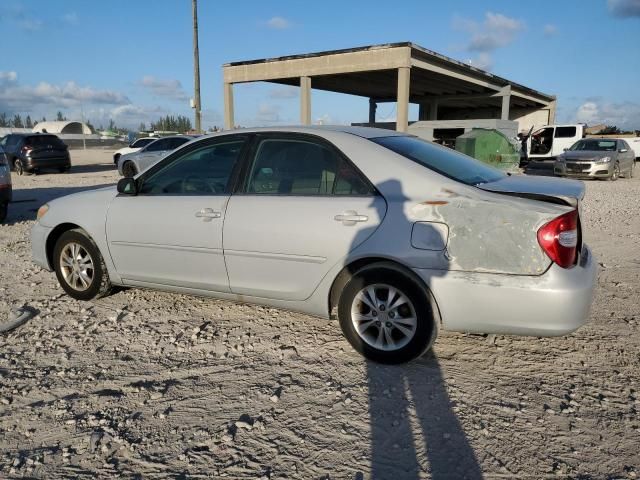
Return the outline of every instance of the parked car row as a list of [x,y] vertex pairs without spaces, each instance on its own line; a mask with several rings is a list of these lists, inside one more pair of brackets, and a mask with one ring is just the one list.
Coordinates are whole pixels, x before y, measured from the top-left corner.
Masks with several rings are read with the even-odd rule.
[[587,321],[598,263],[582,240],[580,206],[585,190],[581,181],[510,175],[454,151],[400,132],[356,127],[301,127],[240,130],[205,136],[186,143],[134,177],[122,178],[116,187],[84,192],[53,200],[39,209],[30,240],[35,263],[55,272],[60,285],[72,298],[87,300],[108,294],[113,286],[144,287],[270,305],[328,318],[336,314],[346,338],[358,352],[376,361],[394,363],[415,359],[431,347],[439,329],[465,332],[551,336],[572,332]]

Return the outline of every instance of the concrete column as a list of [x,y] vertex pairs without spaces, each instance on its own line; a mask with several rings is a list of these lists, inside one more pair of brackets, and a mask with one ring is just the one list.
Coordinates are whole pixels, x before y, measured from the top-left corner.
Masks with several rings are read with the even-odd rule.
[[435,99],[431,102],[430,107],[430,111],[429,120],[437,120],[438,112],[438,100]]
[[223,87],[224,101],[224,125],[225,129],[233,129],[235,125],[234,118],[234,112],[233,89],[233,83],[224,83]]
[[300,108],[300,121],[302,125],[311,125],[311,78],[304,76],[300,78],[300,99],[301,103]]
[[557,100],[552,100],[548,105],[549,111],[548,124],[554,124],[555,122],[557,104]]
[[368,122],[370,125],[374,125],[376,121],[376,118],[377,104],[374,99],[370,98],[369,101],[369,118]]
[[509,120],[509,114],[511,94],[511,89],[509,85],[503,89],[504,93],[502,97],[501,120]]
[[399,67],[398,70],[397,93],[397,112],[396,131],[405,132],[408,130],[408,114],[410,90],[410,67]]

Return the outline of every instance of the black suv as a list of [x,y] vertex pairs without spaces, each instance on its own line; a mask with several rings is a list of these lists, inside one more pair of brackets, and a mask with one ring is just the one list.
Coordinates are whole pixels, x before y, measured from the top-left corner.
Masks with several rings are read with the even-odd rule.
[[31,134],[9,134],[0,140],[0,145],[4,150],[10,165],[19,176],[25,173],[36,173],[43,169],[55,169],[61,172],[67,172],[71,167],[71,163],[68,148],[57,136],[50,134],[44,134],[35,133]]

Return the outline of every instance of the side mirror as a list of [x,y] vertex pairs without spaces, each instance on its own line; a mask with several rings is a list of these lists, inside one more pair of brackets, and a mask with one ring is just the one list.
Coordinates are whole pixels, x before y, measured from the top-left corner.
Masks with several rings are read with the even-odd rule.
[[568,148],[564,148],[563,151],[565,151],[565,152],[569,150]]
[[619,153],[624,153],[628,152],[628,149],[624,148],[623,148],[619,150]]
[[133,143],[131,143],[127,146],[130,148],[133,148]]
[[136,183],[134,178],[128,177],[119,180],[117,185],[117,189],[118,193],[126,195],[130,195],[135,196],[138,192]]

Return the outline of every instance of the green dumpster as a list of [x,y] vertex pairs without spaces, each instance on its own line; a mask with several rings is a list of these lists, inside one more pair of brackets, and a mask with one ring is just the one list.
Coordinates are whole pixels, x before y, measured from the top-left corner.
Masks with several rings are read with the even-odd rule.
[[457,137],[455,143],[455,150],[470,156],[478,160],[505,171],[513,171],[517,170],[519,166],[520,156],[517,144],[512,142],[503,134],[497,130],[476,128],[471,131]]

